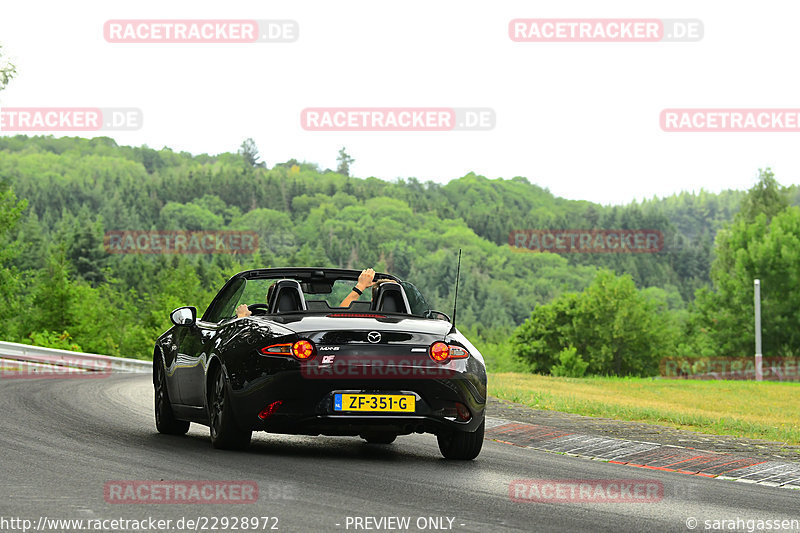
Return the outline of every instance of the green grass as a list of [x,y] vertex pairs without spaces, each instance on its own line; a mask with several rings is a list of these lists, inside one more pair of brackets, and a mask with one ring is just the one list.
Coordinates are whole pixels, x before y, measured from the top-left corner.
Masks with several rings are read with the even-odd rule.
[[800,445],[800,383],[730,381],[668,380],[664,379],[596,377],[582,378],[568,378],[516,373],[495,373],[489,375],[489,389],[492,396],[518,403],[534,408],[633,421],[649,422],[706,433],[771,440],[789,445]]

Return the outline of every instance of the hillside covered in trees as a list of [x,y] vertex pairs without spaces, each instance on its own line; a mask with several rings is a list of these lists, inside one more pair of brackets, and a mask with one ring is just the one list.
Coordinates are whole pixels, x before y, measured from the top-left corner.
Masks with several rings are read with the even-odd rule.
[[[0,317],[4,339],[123,356],[150,358],[155,337],[169,326],[168,312],[182,304],[204,308],[225,280],[239,270],[255,267],[317,265],[389,271],[416,284],[438,309],[451,313],[458,248],[463,249],[458,326],[477,339],[492,369],[546,372],[585,361],[589,373],[653,375],[661,356],[745,355],[752,353],[752,275],[764,277],[764,325],[775,333],[765,336],[765,355],[794,354],[800,347],[800,339],[780,333],[788,327],[796,331],[790,294],[800,280],[800,262],[793,260],[800,229],[797,188],[781,188],[766,170],[752,190],[677,195],[617,207],[559,198],[522,177],[495,180],[471,174],[442,185],[410,178],[389,182],[374,178],[360,179],[294,160],[266,169],[246,143],[242,151],[211,156],[119,146],[110,138],[0,137]],[[258,251],[252,254],[176,255],[108,254],[103,245],[104,233],[119,230],[248,230],[258,233]],[[509,246],[509,232],[522,229],[650,229],[664,234],[664,249],[652,254],[575,253],[565,254],[518,252]]]

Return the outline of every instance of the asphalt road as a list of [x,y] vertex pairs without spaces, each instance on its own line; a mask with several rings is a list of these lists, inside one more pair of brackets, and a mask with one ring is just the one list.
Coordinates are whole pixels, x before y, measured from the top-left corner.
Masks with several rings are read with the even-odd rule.
[[[148,375],[116,375],[99,379],[0,379],[0,531],[20,531],[25,518],[38,527],[40,518],[85,520],[152,519],[172,520],[171,532],[180,518],[277,517],[258,524],[257,530],[302,531],[375,531],[376,521],[362,521],[356,530],[355,517],[409,517],[409,531],[689,531],[685,523],[689,517],[699,520],[695,531],[708,531],[704,520],[742,520],[723,530],[749,530],[748,520],[800,520],[800,494],[795,491],[603,463],[487,441],[478,459],[467,463],[442,460],[433,435],[400,436],[393,445],[370,445],[357,438],[309,437],[256,434],[248,452],[221,452],[210,448],[207,428],[193,425],[187,437],[162,436],[155,431],[152,410],[152,386]],[[259,501],[249,504],[124,504],[107,502],[103,492],[107,482],[125,480],[248,480],[258,483]],[[663,484],[664,498],[656,503],[549,503],[513,502],[509,495],[510,482],[520,479],[612,480],[617,479],[655,480]],[[218,526],[217,531],[232,531],[233,520],[226,529]],[[48,530],[75,530],[63,525]]]

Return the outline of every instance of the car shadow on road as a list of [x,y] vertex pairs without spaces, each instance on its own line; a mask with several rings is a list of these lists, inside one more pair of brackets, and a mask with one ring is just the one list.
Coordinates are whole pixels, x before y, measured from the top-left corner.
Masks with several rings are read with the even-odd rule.
[[153,433],[144,439],[150,441],[150,446],[159,450],[179,449],[182,454],[209,453],[236,456],[242,455],[293,458],[312,458],[336,461],[365,460],[386,463],[394,462],[407,464],[411,461],[428,464],[450,463],[441,457],[437,448],[435,436],[429,435],[431,447],[421,447],[419,441],[400,437],[392,444],[370,444],[357,437],[340,437],[269,434],[261,432],[254,433],[250,446],[243,451],[212,449],[208,435],[192,429],[186,436],[175,436]]

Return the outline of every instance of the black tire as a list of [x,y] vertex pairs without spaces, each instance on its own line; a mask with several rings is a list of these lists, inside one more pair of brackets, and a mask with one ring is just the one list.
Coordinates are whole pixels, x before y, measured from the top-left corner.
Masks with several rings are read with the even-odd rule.
[[372,434],[362,435],[362,437],[367,443],[374,444],[389,444],[393,443],[397,439],[397,435],[393,433],[376,433]]
[[188,431],[190,426],[190,422],[176,419],[173,413],[166,384],[166,378],[163,363],[157,359],[154,362],[155,367],[154,394],[155,399],[154,404],[156,426],[158,431],[163,434],[182,435]]
[[440,451],[446,459],[455,460],[471,460],[476,458],[481,451],[484,438],[485,424],[483,420],[475,432],[470,433],[466,432],[451,432],[437,435],[437,438]]
[[229,393],[221,366],[217,365],[212,378],[208,401],[210,434],[212,446],[219,449],[242,450],[248,448],[253,431],[239,428],[233,416]]

